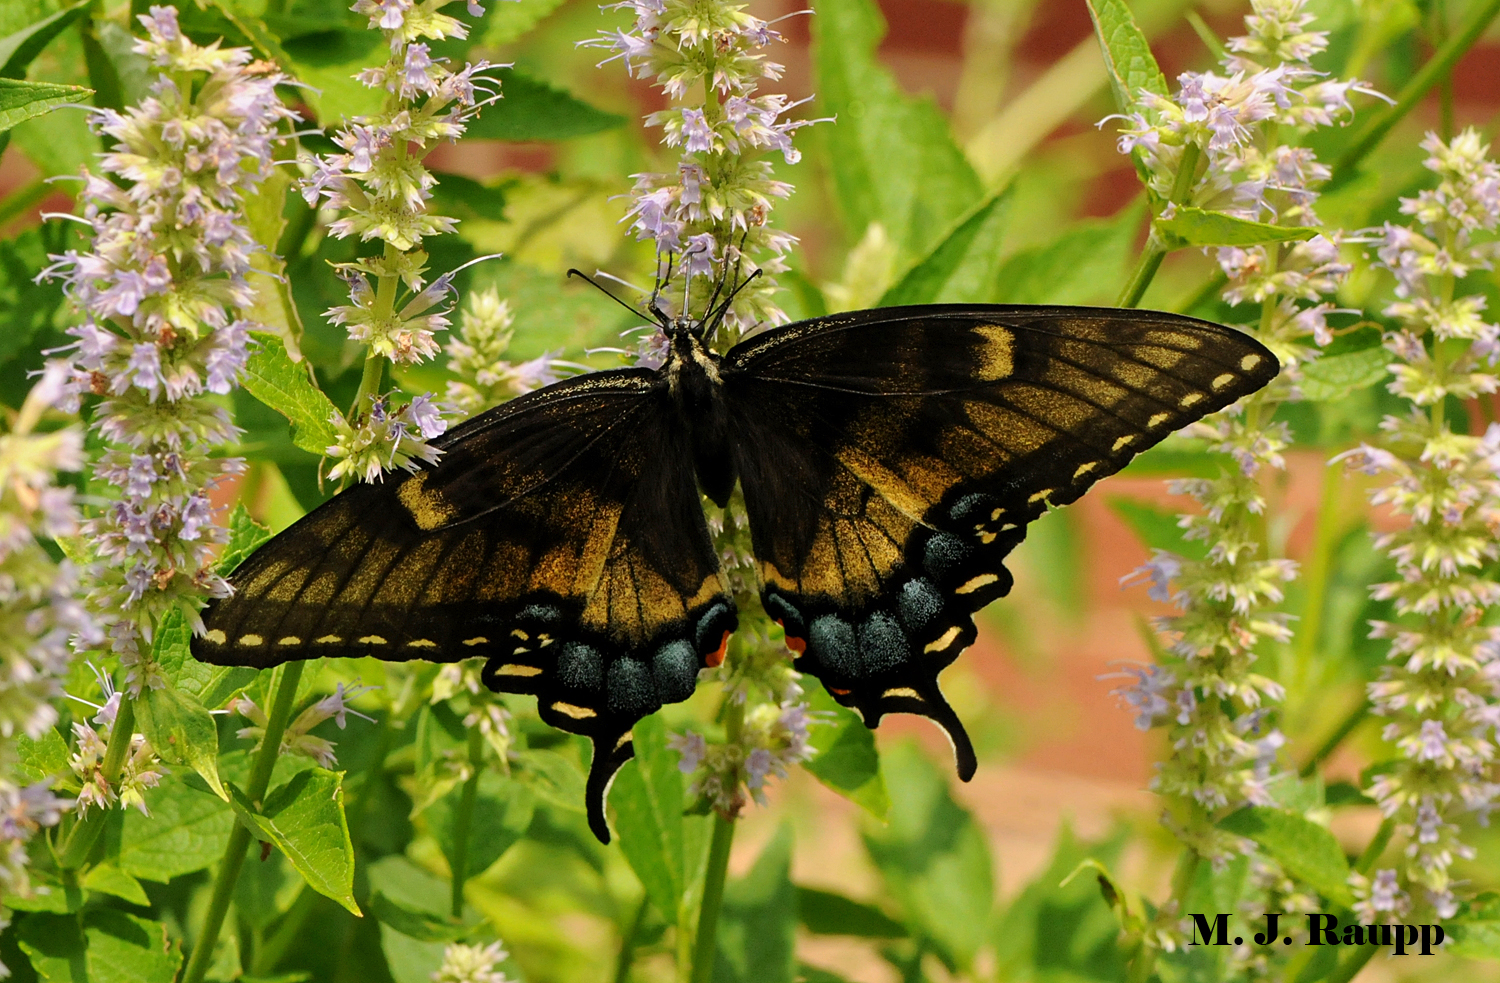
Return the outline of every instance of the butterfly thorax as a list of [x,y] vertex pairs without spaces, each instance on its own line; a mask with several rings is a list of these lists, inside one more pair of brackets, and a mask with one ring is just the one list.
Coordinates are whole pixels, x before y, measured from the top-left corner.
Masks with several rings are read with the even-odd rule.
[[667,359],[661,370],[678,413],[690,436],[696,475],[703,492],[721,507],[726,504],[735,484],[736,476],[730,450],[729,417],[720,370],[722,357],[708,349],[699,334],[679,323],[668,330],[671,343]]

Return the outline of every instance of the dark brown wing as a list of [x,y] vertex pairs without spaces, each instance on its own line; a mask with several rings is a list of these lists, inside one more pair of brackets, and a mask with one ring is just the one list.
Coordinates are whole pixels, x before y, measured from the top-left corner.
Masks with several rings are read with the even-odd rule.
[[888,712],[914,712],[934,719],[954,741],[961,778],[971,777],[976,761],[962,725],[940,692],[936,677],[976,636],[971,613],[1009,590],[1013,580],[1001,561],[1024,537],[1026,525],[1051,506],[1065,505],[1168,434],[1264,386],[1280,369],[1274,355],[1248,336],[1210,323],[1170,314],[1114,309],[937,305],[839,314],[772,330],[732,349],[722,371],[735,429],[735,451],[768,613],[783,624],[801,670],[819,678],[839,701],[858,710],[871,728]]
[[656,373],[628,370],[583,376],[540,390],[472,419],[439,441],[444,458],[434,468],[386,475],[383,483],[358,485],[336,496],[263,546],[231,575],[235,593],[204,611],[206,633],[193,646],[202,661],[263,667],[318,656],[371,656],[391,660],[489,658],[482,677],[493,690],[537,694],[540,714],[551,725],[592,738],[595,748],[588,790],[590,823],[607,842],[603,803],[608,781],[633,752],[629,729],[642,717],[692,694],[698,673],[737,622],[704,519],[683,431]]

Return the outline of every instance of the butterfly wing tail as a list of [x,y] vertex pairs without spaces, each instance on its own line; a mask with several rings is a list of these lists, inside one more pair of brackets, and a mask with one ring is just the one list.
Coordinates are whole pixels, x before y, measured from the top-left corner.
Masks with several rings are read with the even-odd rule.
[[586,786],[586,809],[590,828],[600,842],[607,845],[612,840],[605,813],[605,805],[609,788],[620,768],[635,755],[631,734],[627,732],[610,740],[602,736],[592,736],[593,755]]

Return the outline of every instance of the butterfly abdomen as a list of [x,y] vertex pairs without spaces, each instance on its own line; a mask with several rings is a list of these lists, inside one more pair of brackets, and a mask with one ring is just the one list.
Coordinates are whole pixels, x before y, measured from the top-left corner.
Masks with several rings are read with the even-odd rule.
[[687,331],[674,336],[672,349],[663,370],[680,419],[690,434],[693,463],[698,482],[704,493],[720,507],[726,506],[737,479],[731,444],[730,416],[719,371],[719,357],[705,348],[698,337]]

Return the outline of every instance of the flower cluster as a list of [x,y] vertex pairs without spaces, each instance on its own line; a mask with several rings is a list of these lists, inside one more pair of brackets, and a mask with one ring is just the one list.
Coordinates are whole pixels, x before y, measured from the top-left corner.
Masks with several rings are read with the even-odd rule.
[[81,816],[93,808],[108,808],[115,805],[138,808],[143,814],[149,814],[144,797],[145,789],[156,787],[164,773],[160,759],[142,734],[132,733],[117,775],[111,778],[106,762],[108,748],[119,713],[121,694],[115,690],[110,675],[96,669],[96,675],[105,700],[89,722],[75,720],[73,727],[75,741],[68,763],[80,785],[76,805]]
[[239,469],[237,460],[212,456],[237,433],[224,409],[205,394],[228,394],[246,362],[249,324],[232,313],[250,307],[254,297],[246,278],[254,243],[241,220],[243,201],[271,171],[273,141],[281,121],[295,118],[274,93],[284,78],[271,67],[251,60],[249,50],[195,46],[179,29],[174,8],[154,7],[140,19],[148,35],[134,47],[160,72],[144,102],[125,111],[98,110],[91,119],[95,129],[115,142],[100,164],[110,178],[84,173],[84,219],[93,229],[93,252],[61,254],[43,275],[59,278],[84,318],[74,334],[73,404],[82,392],[101,396],[93,426],[110,445],[97,461],[94,473],[118,495],[84,530],[101,561],[90,570],[92,607],[111,616],[113,647],[131,667],[130,684],[136,690],[151,675],[140,667],[141,643],[166,611],[180,610],[195,624],[202,595],[223,595],[228,589],[210,563],[225,534],[213,521],[209,491],[220,478]]
[[0,636],[0,894],[29,894],[27,844],[40,829],[56,824],[69,803],[53,793],[51,778],[26,784],[17,780],[17,737],[40,739],[59,717],[52,701],[62,696],[62,681],[70,665],[69,636],[96,645],[103,637],[74,595],[77,573],[70,561],[54,562],[40,540],[77,535],[79,524],[71,490],[56,485],[57,473],[82,470],[83,435],[75,426],[41,433],[33,430],[47,407],[61,398],[69,369],[64,363],[53,363],[29,395],[9,432],[0,436],[0,623],[5,627]]
[[366,482],[379,481],[385,471],[399,467],[412,472],[418,467],[417,460],[432,464],[440,458],[441,451],[426,442],[444,433],[447,425],[436,405],[427,396],[419,396],[392,411],[387,396],[372,395],[368,397],[369,409],[355,417],[357,422],[351,423],[340,414],[331,419],[337,435],[336,442],[326,448],[327,455],[337,461],[328,472],[329,479],[338,480],[349,474]]
[[787,766],[812,758],[813,752],[808,743],[808,727],[816,722],[805,703],[789,700],[779,704],[766,702],[751,706],[745,711],[737,739],[724,744],[708,744],[701,734],[691,731],[673,737],[668,745],[680,753],[679,769],[685,774],[696,775],[689,791],[702,803],[726,816],[736,816],[746,804],[746,791],[757,803],[765,804],[764,789],[770,776],[785,777]]
[[1494,729],[1500,722],[1500,630],[1486,624],[1486,612],[1500,601],[1500,587],[1483,572],[1500,554],[1500,426],[1492,424],[1483,435],[1458,434],[1445,414],[1444,398],[1494,392],[1500,385],[1491,362],[1499,326],[1482,321],[1482,295],[1456,296],[1456,283],[1470,271],[1490,269],[1495,245],[1480,240],[1500,229],[1500,172],[1476,133],[1470,129],[1446,143],[1430,134],[1421,145],[1430,155],[1424,164],[1438,176],[1438,187],[1402,201],[1402,212],[1415,218],[1412,227],[1385,226],[1380,235],[1379,263],[1394,276],[1396,299],[1384,312],[1400,323],[1384,340],[1396,359],[1390,390],[1412,403],[1411,413],[1382,420],[1383,447],[1363,446],[1340,456],[1347,466],[1387,480],[1371,498],[1407,520],[1404,526],[1377,536],[1377,546],[1392,556],[1400,580],[1374,586],[1375,597],[1392,602],[1398,620],[1372,623],[1372,637],[1390,639],[1389,663],[1368,691],[1376,713],[1389,719],[1382,734],[1399,756],[1369,786],[1370,793],[1407,843],[1401,869],[1380,870],[1364,891],[1364,906],[1384,917],[1400,917],[1412,906],[1448,919],[1458,910],[1451,864],[1474,853],[1454,820],[1467,811],[1486,821],[1500,793],[1490,773],[1497,754]]
[[431,975],[433,983],[515,983],[498,966],[508,958],[508,954],[500,942],[494,942],[483,946],[453,943],[446,946],[441,967]]
[[[373,723],[375,719],[349,707],[348,702],[376,688],[356,684],[348,689],[339,681],[334,693],[327,695],[302,711],[284,730],[279,750],[280,754],[299,754],[312,759],[323,768],[336,768],[335,743],[311,734],[311,730],[328,719],[334,719],[340,731],[345,728],[350,714]],[[264,739],[268,718],[266,712],[245,694],[232,699],[227,708],[249,720],[251,725],[237,730],[237,737],[256,740],[257,744]]]
[[[343,153],[304,157],[303,195],[309,205],[322,204],[340,215],[327,226],[332,235],[384,243],[385,251],[337,267],[351,288],[351,304],[327,312],[333,323],[347,325],[352,339],[366,343],[373,354],[402,364],[430,359],[440,349],[432,334],[449,323],[445,315],[432,310],[451,289],[443,277],[424,290],[427,254],[419,248],[423,238],[453,231],[457,220],[427,211],[435,179],[422,163],[427,152],[438,142],[458,140],[467,122],[492,95],[483,97],[485,61],[450,70],[443,58],[433,58],[428,41],[467,37],[466,25],[441,11],[450,0],[358,0],[353,9],[370,17],[370,27],[385,32],[391,54],[385,64],[363,71],[358,77],[362,84],[389,94],[383,112],[354,119],[333,137]],[[398,289],[403,282],[412,296],[398,307]],[[471,12],[483,10],[471,0]]]
[[[611,49],[633,77],[653,77],[674,105],[646,117],[648,125],[662,127],[664,145],[681,152],[674,172],[636,174],[632,205],[626,217],[638,239],[654,241],[660,269],[656,303],[676,316],[704,315],[722,281],[734,289],[757,267],[767,275],[740,289],[725,318],[728,345],[749,331],[788,320],[774,301],[774,274],[785,270],[783,258],[796,238],[768,226],[775,199],[788,197],[793,187],[774,178],[769,153],[778,152],[789,165],[799,159],[791,133],[810,122],[782,119],[797,104],[780,95],[756,95],[759,79],[779,79],[783,67],[768,59],[763,51],[782,35],[729,0],[626,0],[616,6],[636,14],[632,30],[607,32],[582,44]],[[669,287],[678,277],[683,282],[676,290]]]
[[505,358],[512,336],[513,315],[507,301],[502,300],[492,288],[470,295],[461,316],[460,329],[446,347],[450,368],[458,378],[448,383],[446,401],[453,409],[465,416],[472,416],[509,399],[557,381],[561,363],[550,353],[521,363],[513,363]]

